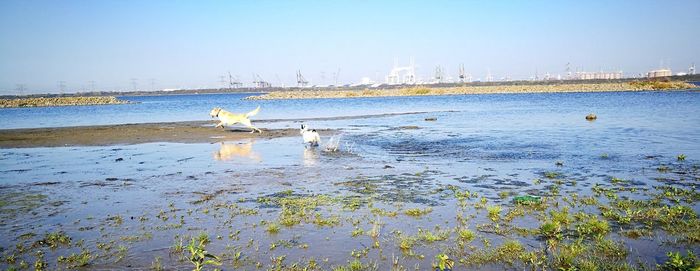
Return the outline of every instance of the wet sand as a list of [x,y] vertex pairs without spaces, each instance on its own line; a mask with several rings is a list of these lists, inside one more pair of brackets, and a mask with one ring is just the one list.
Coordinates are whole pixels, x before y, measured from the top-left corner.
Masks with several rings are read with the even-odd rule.
[[[214,127],[218,121],[213,120],[209,121],[199,121],[129,124],[67,127],[14,129],[0,130],[0,148],[60,147],[65,146],[98,146],[147,143],[155,142],[192,143],[207,143],[225,141],[232,141],[253,138],[262,138],[266,139],[295,136],[299,136],[299,129],[267,129],[259,127],[264,133],[250,133],[249,129],[242,127],[236,127],[223,129]],[[264,120],[254,120],[253,123],[269,123],[287,121],[312,121],[356,119],[427,113],[428,112],[411,112],[407,113],[394,113],[373,115],[314,118],[310,118],[295,120],[272,119]],[[321,135],[333,134],[333,130],[317,129]]]
[[216,122],[212,121],[195,121],[189,122],[156,123],[92,126],[24,129],[0,130],[0,148],[50,147],[69,146],[98,146],[124,144],[134,144],[156,142],[195,143],[239,140],[249,138],[273,138],[299,135],[297,129],[261,129],[263,133],[250,133],[248,129],[242,128],[229,128],[225,129],[215,128]]

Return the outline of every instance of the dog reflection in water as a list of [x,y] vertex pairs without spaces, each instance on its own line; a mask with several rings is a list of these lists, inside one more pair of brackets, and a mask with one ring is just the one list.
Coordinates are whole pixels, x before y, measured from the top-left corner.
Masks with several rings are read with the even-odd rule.
[[227,143],[221,142],[220,147],[218,151],[214,153],[214,160],[225,161],[231,160],[237,157],[249,159],[258,162],[262,161],[259,155],[253,151],[252,146],[253,148],[254,141],[250,141],[243,143]]
[[304,148],[303,157],[303,165],[307,167],[314,166],[317,164],[319,157],[319,153],[318,153],[316,148],[306,147]]

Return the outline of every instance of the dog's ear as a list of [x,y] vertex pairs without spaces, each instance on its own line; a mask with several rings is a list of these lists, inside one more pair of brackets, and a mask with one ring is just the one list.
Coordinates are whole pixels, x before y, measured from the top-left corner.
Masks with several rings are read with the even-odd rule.
[[302,131],[304,129],[305,127],[305,126],[303,123],[301,126]]

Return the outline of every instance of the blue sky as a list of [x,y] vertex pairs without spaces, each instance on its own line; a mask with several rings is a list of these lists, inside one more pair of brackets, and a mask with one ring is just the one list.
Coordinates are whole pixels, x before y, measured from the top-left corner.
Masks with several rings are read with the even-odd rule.
[[571,63],[571,68],[590,71],[617,70],[635,74],[659,67],[661,62],[676,72],[685,71],[692,62],[700,62],[700,1],[108,1],[62,1],[2,0],[0,4],[0,94],[17,93],[19,83],[25,87],[24,93],[58,92],[61,80],[67,92],[89,89],[92,80],[98,90],[131,89],[134,81],[138,89],[218,87],[219,76],[230,72],[250,84],[253,72],[276,85],[295,85],[295,70],[300,69],[313,84],[330,84],[339,69],[338,81],[345,83],[358,82],[363,76],[382,81],[396,58],[405,65],[412,56],[418,66],[418,76],[426,80],[438,64],[455,78],[458,66],[461,62],[474,79],[485,77],[488,70],[497,78],[507,76],[517,79],[527,79],[537,73],[563,74],[567,63]]

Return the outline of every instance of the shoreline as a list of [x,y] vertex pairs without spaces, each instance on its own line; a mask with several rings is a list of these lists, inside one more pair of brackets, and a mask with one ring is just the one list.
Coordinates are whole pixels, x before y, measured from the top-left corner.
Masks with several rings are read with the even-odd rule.
[[[205,121],[189,121],[169,122],[79,126],[32,128],[0,129],[0,149],[9,148],[56,147],[75,146],[95,146],[126,145],[159,142],[184,143],[212,143],[224,141],[234,141],[252,138],[259,138],[268,139],[295,136],[299,136],[298,128],[276,129],[270,129],[260,128],[264,133],[250,133],[248,128],[238,127],[222,129],[213,127],[219,122],[215,120],[207,120]],[[376,118],[392,116],[447,112],[455,111],[436,111],[424,112],[391,113],[368,115],[327,117],[296,119],[274,119],[252,120],[256,123],[272,123],[289,121],[293,122]],[[336,133],[336,130],[326,129],[317,129],[321,135],[330,135]]]
[[628,92],[651,91],[682,91],[697,88],[697,86],[684,82],[632,82],[628,83],[604,83],[582,84],[522,85],[482,86],[470,86],[439,88],[421,86],[393,89],[338,90],[314,90],[282,91],[266,93],[261,95],[247,97],[246,100],[304,99],[352,98],[379,97],[429,96],[463,95],[480,94],[518,94],[541,93],[581,93],[604,92]]
[[[298,129],[262,129],[263,133],[250,133],[248,129],[238,127],[223,129],[214,127],[216,121],[191,121],[187,122],[155,123],[85,126],[46,128],[32,128],[0,130],[0,148],[64,147],[69,146],[96,146],[125,145],[160,142],[181,143],[212,143],[224,141],[233,141],[251,138],[263,138],[267,139],[294,136],[298,135]],[[328,130],[323,130],[321,134],[330,132]]]

